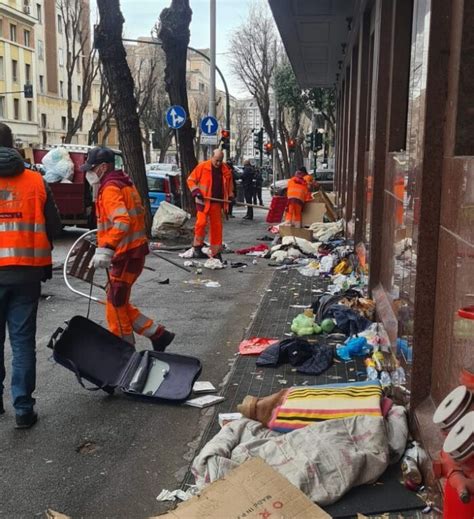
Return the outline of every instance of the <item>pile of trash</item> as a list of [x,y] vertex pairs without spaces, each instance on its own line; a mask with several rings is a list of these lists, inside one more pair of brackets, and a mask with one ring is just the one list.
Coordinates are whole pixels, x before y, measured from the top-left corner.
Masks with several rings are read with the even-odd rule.
[[71,183],[74,175],[74,164],[66,148],[62,147],[58,147],[52,149],[46,153],[42,159],[42,163],[40,169],[41,172],[44,176],[45,181],[49,183],[56,183],[60,182],[67,183]]
[[178,207],[163,200],[160,204],[153,218],[151,233],[153,237],[163,240],[169,240],[174,242],[181,241],[188,243],[192,241],[193,233],[193,226],[190,221],[191,215],[185,211]]

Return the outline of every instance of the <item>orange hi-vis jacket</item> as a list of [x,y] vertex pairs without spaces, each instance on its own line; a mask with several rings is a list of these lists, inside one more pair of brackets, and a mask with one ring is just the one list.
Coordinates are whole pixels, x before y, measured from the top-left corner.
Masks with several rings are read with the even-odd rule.
[[288,183],[287,192],[288,202],[294,201],[302,205],[307,201],[311,199],[310,190],[309,192],[308,186],[304,178],[296,177],[296,176],[289,179]]
[[[114,260],[130,256],[131,252],[137,250],[143,250],[143,256],[148,253],[148,241],[145,226],[145,211],[139,194],[132,182],[122,172],[111,172],[112,180],[107,177],[99,190],[96,207],[98,226],[98,247],[109,248],[115,250]],[[112,179],[115,174],[117,181]]]
[[[212,168],[211,159],[200,163],[196,166],[187,179],[187,183],[191,192],[195,197],[197,192],[200,192],[205,201],[204,212],[208,212],[210,207],[211,201],[206,199],[207,197],[211,197],[212,191]],[[228,206],[227,202],[229,198],[233,196],[233,184],[232,173],[229,167],[224,162],[221,166],[221,169],[223,177],[223,198],[226,202],[224,204],[224,210],[227,210]]]
[[26,169],[20,175],[12,177],[0,177],[0,267],[15,266],[44,267],[52,264],[51,247],[46,231],[46,224],[44,211],[47,195],[43,179],[39,173]]

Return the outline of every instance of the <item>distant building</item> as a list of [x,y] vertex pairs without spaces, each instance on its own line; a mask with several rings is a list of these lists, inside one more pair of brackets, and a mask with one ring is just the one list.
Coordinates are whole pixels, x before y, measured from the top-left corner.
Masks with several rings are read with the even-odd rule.
[[23,92],[24,84],[34,84],[36,75],[35,19],[29,3],[24,0],[11,0],[7,2],[0,2],[0,120],[11,127],[18,147],[28,146],[36,142],[38,133],[37,98],[35,89],[33,89],[33,98],[26,99]]
[[[253,130],[258,132],[263,126],[263,122],[257,102],[252,96],[238,101],[237,105],[239,110],[243,110],[244,112],[242,119],[244,127],[250,131],[249,137],[244,144],[242,153],[243,159],[260,160],[259,153],[254,147]],[[264,144],[269,141],[268,135],[264,130],[263,139]],[[273,105],[270,110],[270,120],[273,121],[274,115]]]

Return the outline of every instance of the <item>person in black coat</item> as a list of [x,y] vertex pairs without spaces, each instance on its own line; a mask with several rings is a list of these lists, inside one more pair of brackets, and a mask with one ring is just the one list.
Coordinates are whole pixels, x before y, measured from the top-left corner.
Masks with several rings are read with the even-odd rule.
[[[247,204],[253,204],[254,186],[254,171],[251,165],[249,160],[244,160],[244,168],[242,176],[242,182],[244,193],[244,197]],[[253,220],[253,207],[247,207],[247,213],[244,219]]]
[[255,187],[253,197],[253,202],[256,206],[258,198],[258,201],[259,205],[263,206],[262,194],[263,180],[263,176],[261,170],[258,168],[256,168],[255,175]]

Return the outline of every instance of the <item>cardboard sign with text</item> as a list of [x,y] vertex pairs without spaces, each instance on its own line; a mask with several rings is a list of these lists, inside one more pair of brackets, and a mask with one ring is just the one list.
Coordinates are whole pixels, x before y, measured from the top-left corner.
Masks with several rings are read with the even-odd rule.
[[196,496],[181,504],[174,510],[163,516],[173,519],[327,519],[331,517],[319,507],[313,503],[297,488],[260,458],[253,458],[232,471],[224,478],[214,482],[204,489],[200,496]]
[[279,225],[279,233],[281,237],[288,236],[293,236],[305,239],[312,242],[313,236],[313,232],[308,229],[292,227],[288,225]]

